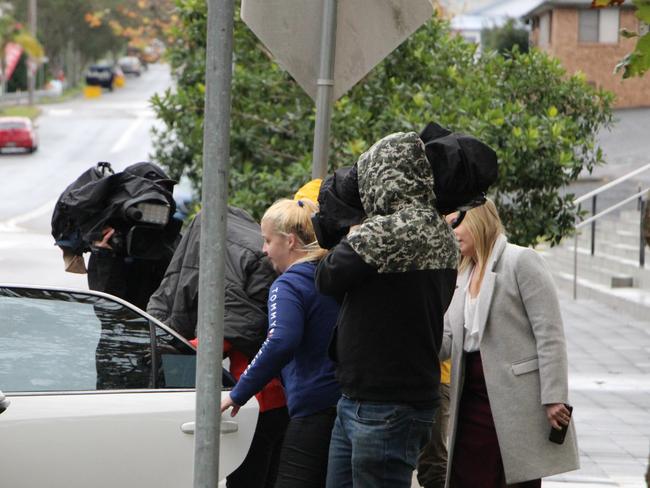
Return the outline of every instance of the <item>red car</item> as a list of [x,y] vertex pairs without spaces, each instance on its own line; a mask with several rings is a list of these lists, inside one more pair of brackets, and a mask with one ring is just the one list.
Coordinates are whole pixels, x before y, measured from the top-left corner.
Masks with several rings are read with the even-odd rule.
[[36,151],[38,145],[36,132],[31,120],[26,117],[0,117],[0,150],[10,148],[23,148],[30,152]]

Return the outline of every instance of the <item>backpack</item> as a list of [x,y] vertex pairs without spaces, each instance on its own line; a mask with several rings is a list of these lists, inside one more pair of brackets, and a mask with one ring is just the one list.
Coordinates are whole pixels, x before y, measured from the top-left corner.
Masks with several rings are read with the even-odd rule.
[[55,244],[64,250],[76,255],[81,255],[90,249],[88,244],[83,238],[79,224],[72,214],[70,206],[68,202],[72,194],[78,192],[89,185],[95,187],[94,183],[107,177],[115,174],[109,162],[100,162],[95,166],[90,168],[84,172],[61,193],[55,205],[51,221],[51,233],[55,240]]

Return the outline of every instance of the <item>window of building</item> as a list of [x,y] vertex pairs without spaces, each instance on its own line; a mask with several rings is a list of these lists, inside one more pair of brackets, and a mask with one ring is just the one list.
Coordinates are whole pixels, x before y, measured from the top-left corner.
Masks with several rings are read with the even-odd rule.
[[650,31],[650,25],[642,21],[639,21],[639,32],[640,36],[642,36],[646,34]]
[[579,11],[579,42],[584,43],[617,43],[619,33],[619,9],[615,8],[607,9],[584,9]]
[[548,12],[540,16],[539,21],[539,47],[546,47],[550,45],[551,39],[551,14],[552,13]]

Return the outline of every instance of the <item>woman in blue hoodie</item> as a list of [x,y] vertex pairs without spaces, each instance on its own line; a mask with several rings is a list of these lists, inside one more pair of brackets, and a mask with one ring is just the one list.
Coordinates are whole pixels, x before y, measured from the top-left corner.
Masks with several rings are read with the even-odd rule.
[[281,453],[276,488],[298,488],[325,487],[330,436],[336,414],[336,405],[340,396],[340,388],[335,378],[335,368],[327,353],[330,337],[337,319],[339,307],[335,300],[316,291],[314,282],[316,266],[326,252],[318,246],[311,222],[311,215],[319,210],[317,205],[308,199],[292,200],[285,199],[274,203],[263,216],[261,224],[265,252],[280,276],[274,281],[269,292],[268,307],[269,323],[267,337],[258,353],[221,406],[222,412],[232,407],[231,416],[274,377],[280,375],[285,390],[290,418]]

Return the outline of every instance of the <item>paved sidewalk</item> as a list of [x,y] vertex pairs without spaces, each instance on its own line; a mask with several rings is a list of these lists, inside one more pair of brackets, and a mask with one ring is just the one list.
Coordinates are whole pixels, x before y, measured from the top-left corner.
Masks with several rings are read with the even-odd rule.
[[[563,297],[561,303],[568,345],[570,384],[570,396],[574,409],[573,419],[575,423],[580,451],[581,470],[545,479],[543,488],[646,488],[645,477],[650,451],[650,312],[646,321],[634,320],[599,303],[589,300],[574,301]],[[413,488],[420,486],[414,481]]]
[[627,488],[645,488],[645,477],[650,451],[650,312],[646,321],[635,320],[594,301],[565,298],[561,301],[568,345],[571,400],[574,406],[574,417],[581,457],[581,470],[555,477],[544,483],[545,487],[574,486],[584,488],[588,486],[615,486]]

